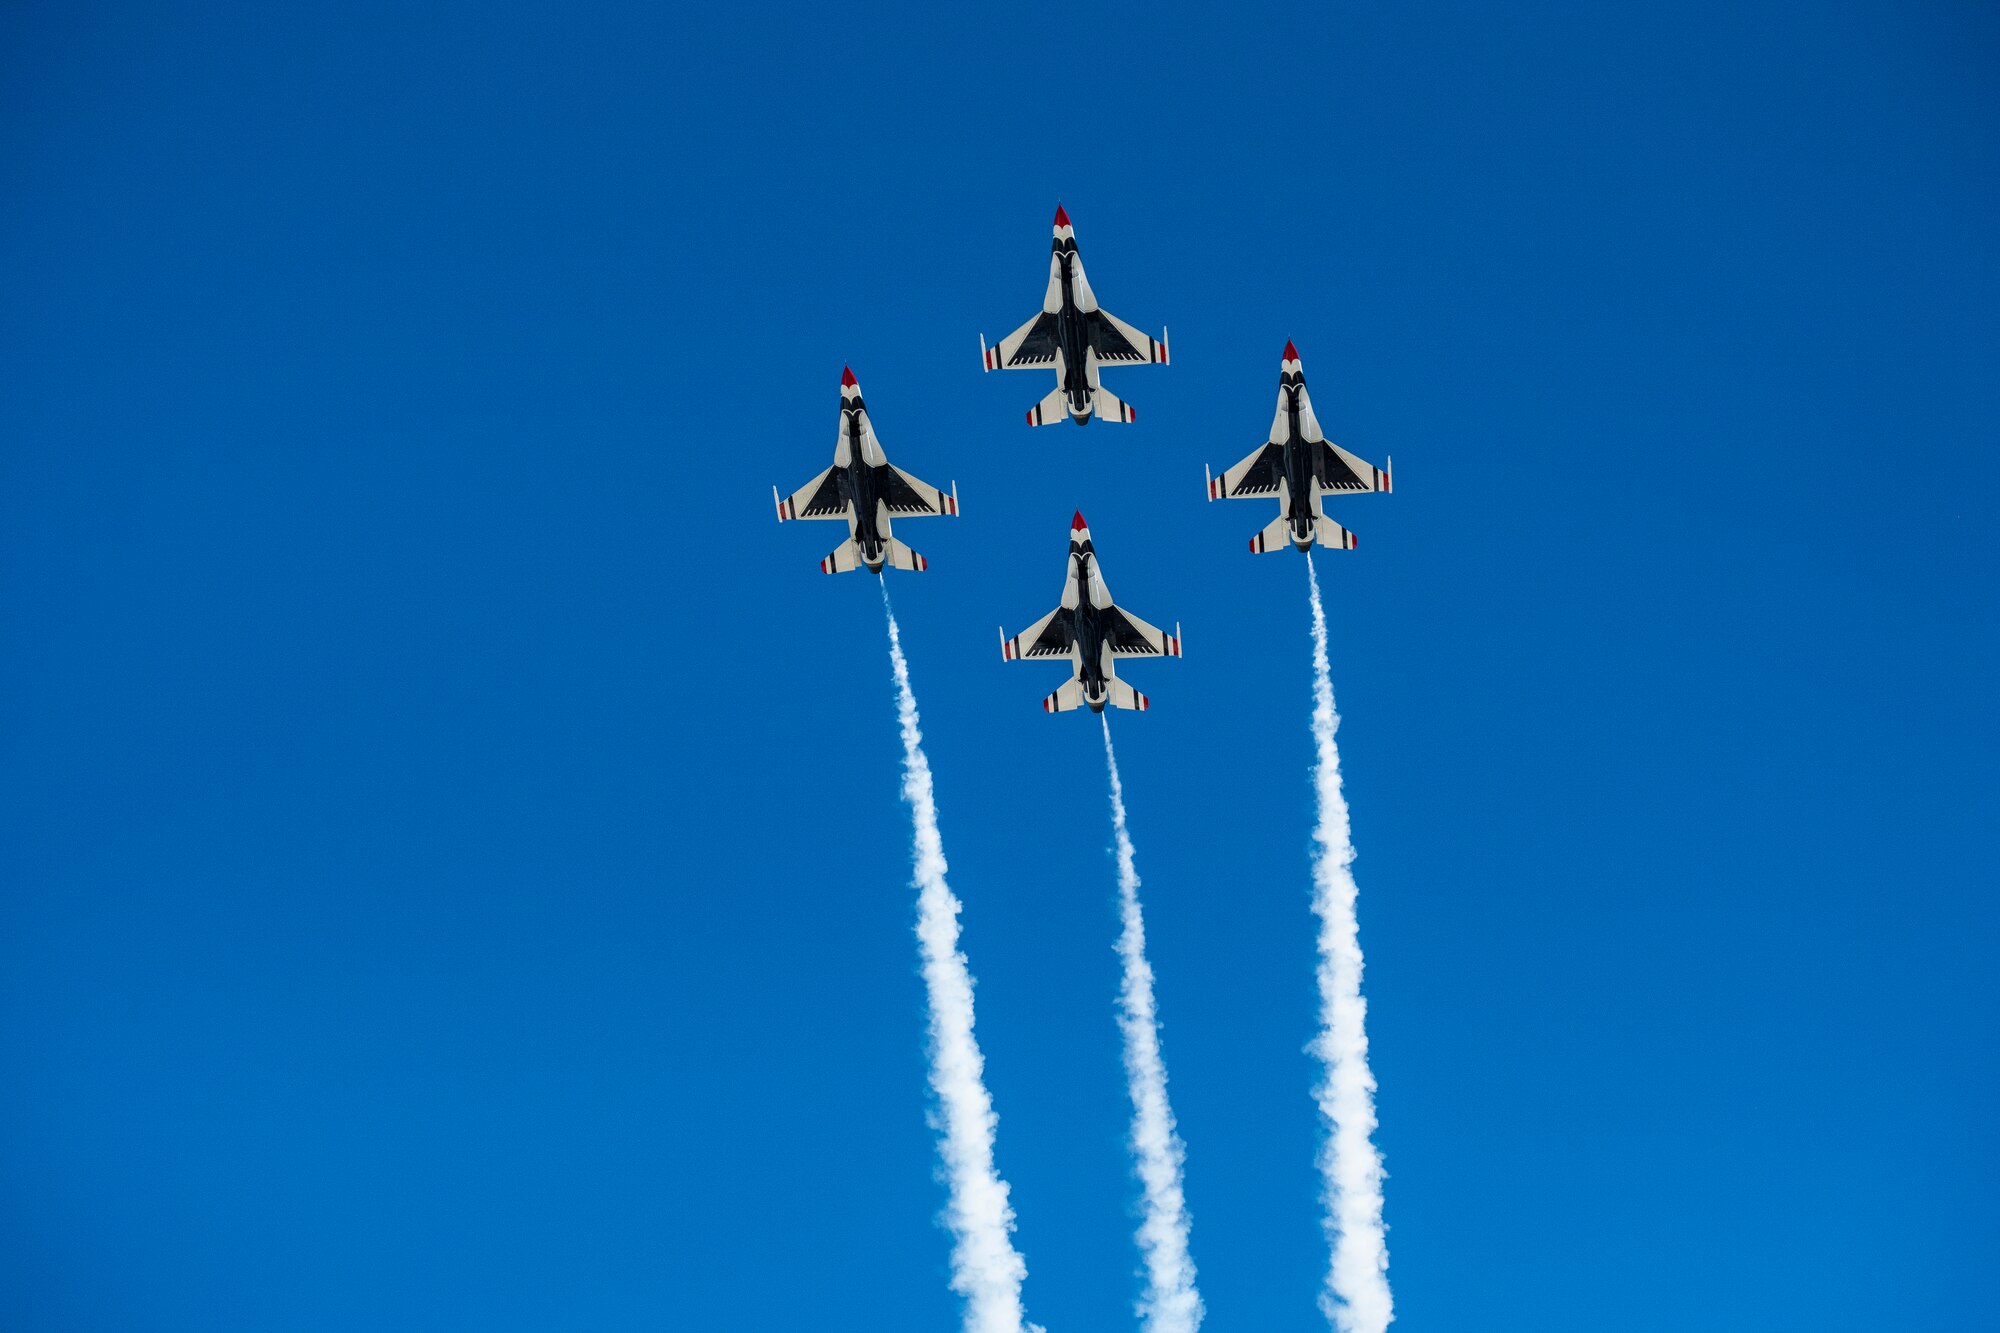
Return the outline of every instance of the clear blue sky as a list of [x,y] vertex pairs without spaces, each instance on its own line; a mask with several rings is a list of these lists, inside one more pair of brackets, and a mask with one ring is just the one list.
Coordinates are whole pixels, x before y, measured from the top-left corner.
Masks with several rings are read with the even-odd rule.
[[[892,459],[962,494],[964,517],[900,529],[932,569],[892,581],[925,716],[1035,1318],[1055,1333],[1128,1327],[1134,1275],[1104,781],[1094,721],[1035,710],[1061,672],[1000,661],[994,638],[1054,603],[1070,511],[1087,514],[1113,590],[1141,616],[1186,628],[1187,659],[1132,668],[1154,710],[1117,718],[1210,1328],[1304,1333],[1324,1258],[1315,1205],[1305,575],[1297,557],[1244,551],[1261,509],[1201,502],[1201,474],[1261,440],[1291,337],[1333,438],[1396,469],[1397,493],[1337,504],[1361,549],[1324,558],[1355,831],[1399,1326],[1417,1330],[1965,1329],[1990,1318],[1996,1160],[1994,443],[2000,435],[2000,22],[1980,4],[1447,5],[1040,9],[460,5],[11,5],[0,35],[0,1325],[34,1330],[950,1329],[925,1097],[907,837],[875,580],[818,574],[832,525],[775,525],[769,501],[830,461],[842,364],[857,371]],[[1139,423],[1028,430],[1041,375],[980,375],[976,352],[1036,308],[1060,199],[1107,308],[1172,338],[1173,365],[1108,374]]]

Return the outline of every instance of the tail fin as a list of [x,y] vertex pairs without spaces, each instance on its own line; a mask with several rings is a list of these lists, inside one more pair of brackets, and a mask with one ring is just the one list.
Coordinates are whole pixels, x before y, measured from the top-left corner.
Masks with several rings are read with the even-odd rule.
[[1358,544],[1357,538],[1342,526],[1322,515],[1315,520],[1315,541],[1320,547],[1331,549],[1355,549]]
[[1043,700],[1044,711],[1052,713],[1073,710],[1083,705],[1084,695],[1082,683],[1079,679],[1073,678]]
[[887,565],[894,568],[916,572],[921,572],[927,569],[927,559],[899,540],[892,538],[887,541]]
[[1059,382],[1057,388],[1047,395],[1033,408],[1027,414],[1027,423],[1033,426],[1059,423],[1067,417],[1066,399]]
[[1284,549],[1291,544],[1291,530],[1287,517],[1281,513],[1279,517],[1266,526],[1257,534],[1250,539],[1249,548],[1253,553],[1265,553]]
[[1136,414],[1133,408],[1106,389],[1099,387],[1092,391],[1095,414],[1100,420],[1130,423],[1134,421]]
[[1112,677],[1106,681],[1108,689],[1108,703],[1114,707],[1137,711],[1143,711],[1149,709],[1149,699],[1120,678]]

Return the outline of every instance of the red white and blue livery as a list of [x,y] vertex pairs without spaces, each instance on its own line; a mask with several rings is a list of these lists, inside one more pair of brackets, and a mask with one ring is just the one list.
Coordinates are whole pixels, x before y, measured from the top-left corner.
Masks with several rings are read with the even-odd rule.
[[1101,385],[1099,372],[1103,366],[1165,364],[1169,359],[1166,331],[1156,340],[1100,308],[1084,272],[1069,216],[1059,205],[1055,218],[1048,286],[1041,311],[991,348],[981,336],[982,363],[985,369],[1054,369],[1057,387],[1026,414],[1029,425],[1053,424],[1066,417],[1085,425],[1094,417],[1128,423],[1135,419],[1135,411]]
[[1288,542],[1302,552],[1316,544],[1337,549],[1355,549],[1356,536],[1326,516],[1322,503],[1328,494],[1387,492],[1393,488],[1388,460],[1380,470],[1326,439],[1313,411],[1296,347],[1289,341],[1284,349],[1277,409],[1267,442],[1217,478],[1211,471],[1207,480],[1208,499],[1276,498],[1280,516],[1249,540],[1250,551],[1260,553],[1283,549]]
[[1149,699],[1115,674],[1115,660],[1138,657],[1181,657],[1182,649],[1178,625],[1171,636],[1115,605],[1103,579],[1087,524],[1079,511],[1073,519],[1062,604],[1020,634],[1010,638],[1000,630],[1003,660],[1068,659],[1073,678],[1043,701],[1043,710],[1054,713],[1087,706],[1096,713],[1107,707],[1147,710]]
[[927,568],[927,559],[893,536],[892,516],[958,515],[955,483],[948,494],[889,464],[874,431],[855,376],[844,367],[841,385],[840,423],[833,465],[787,498],[772,488],[778,519],[845,519],[850,537],[819,563],[823,573],[847,572],[864,566],[879,575],[885,567],[921,572]]

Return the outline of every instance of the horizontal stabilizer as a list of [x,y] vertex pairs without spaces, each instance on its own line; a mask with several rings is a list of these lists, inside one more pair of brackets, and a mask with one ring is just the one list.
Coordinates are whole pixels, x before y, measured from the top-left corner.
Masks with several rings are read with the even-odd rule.
[[[819,563],[822,572],[830,574],[848,572],[866,566],[861,550],[855,541],[849,538]],[[900,541],[892,538],[887,542],[883,566],[923,573],[927,568],[927,559]]]
[[1045,698],[1042,705],[1045,711],[1052,713],[1073,710],[1083,705],[1084,695],[1082,681],[1073,677],[1053,693]]
[[893,568],[915,572],[924,572],[927,568],[927,559],[899,540],[891,538],[887,543],[888,557],[886,563]]
[[1028,424],[1035,426],[1059,423],[1067,417],[1064,393],[1059,385],[1026,414]]
[[1130,684],[1119,678],[1113,677],[1106,682],[1108,689],[1108,703],[1113,707],[1137,711],[1148,710],[1150,701],[1147,696],[1133,688]]
[[1289,520],[1282,514],[1249,540],[1249,549],[1254,553],[1265,553],[1282,550],[1292,543]]
[[1329,518],[1321,516],[1315,521],[1315,534],[1316,544],[1324,548],[1353,550],[1358,546],[1358,540],[1353,534]]
[[820,562],[821,572],[830,574],[854,571],[862,566],[859,549],[854,540],[850,539],[844,542]]
[[1102,420],[1129,423],[1134,422],[1136,414],[1134,409],[1106,389],[1100,387],[1092,391],[1095,416]]

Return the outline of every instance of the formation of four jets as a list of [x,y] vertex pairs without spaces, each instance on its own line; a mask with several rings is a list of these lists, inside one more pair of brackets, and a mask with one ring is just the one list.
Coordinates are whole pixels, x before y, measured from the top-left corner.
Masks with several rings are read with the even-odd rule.
[[[1081,426],[1094,418],[1131,423],[1136,412],[1100,384],[1100,368],[1109,365],[1167,364],[1170,355],[1165,329],[1158,341],[1100,308],[1085,275],[1068,214],[1057,208],[1048,283],[1042,310],[992,348],[980,337],[984,369],[1054,368],[1057,387],[1026,413],[1029,425],[1057,424],[1066,415]],[[1289,341],[1284,350],[1276,415],[1266,441],[1220,476],[1207,475],[1208,499],[1277,499],[1280,515],[1249,540],[1253,553],[1314,545],[1353,550],[1356,537],[1324,514],[1326,494],[1391,491],[1389,460],[1379,469],[1326,439],[1312,409],[1298,353]],[[959,514],[956,486],[945,492],[890,464],[873,429],[855,375],[842,371],[840,422],[833,465],[786,498],[773,489],[778,519],[846,519],[849,538],[819,563],[823,572],[926,570],[927,560],[892,534],[893,518]],[[1114,604],[1081,513],[1073,518],[1062,603],[1011,639],[1001,630],[1004,660],[1069,658],[1073,677],[1043,701],[1044,711],[1147,709],[1149,699],[1115,674],[1116,659],[1182,655],[1179,629],[1169,635]]]

